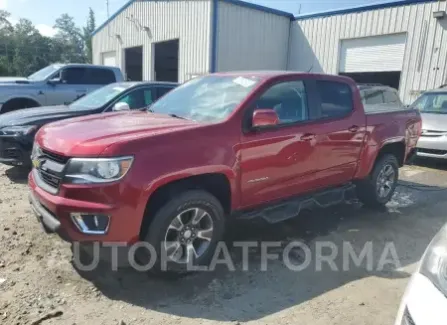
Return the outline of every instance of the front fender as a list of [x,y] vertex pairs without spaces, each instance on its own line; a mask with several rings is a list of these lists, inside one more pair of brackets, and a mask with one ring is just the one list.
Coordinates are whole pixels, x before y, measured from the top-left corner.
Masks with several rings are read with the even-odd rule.
[[147,185],[143,191],[142,196],[139,202],[144,202],[144,206],[140,207],[143,212],[149,199],[154,192],[158,189],[167,184],[194,176],[197,176],[207,174],[223,174],[228,180],[230,185],[232,200],[232,210],[239,206],[238,198],[240,197],[237,192],[238,191],[237,180],[237,176],[234,170],[233,170],[227,166],[219,165],[214,165],[212,166],[200,166],[183,170],[176,172],[160,176],[149,183]]
[[42,96],[39,96],[39,90],[43,90],[38,87],[23,89],[19,86],[20,87],[0,86],[0,104],[5,104],[10,101],[14,99],[28,99],[37,102],[41,106],[45,105],[44,104]]

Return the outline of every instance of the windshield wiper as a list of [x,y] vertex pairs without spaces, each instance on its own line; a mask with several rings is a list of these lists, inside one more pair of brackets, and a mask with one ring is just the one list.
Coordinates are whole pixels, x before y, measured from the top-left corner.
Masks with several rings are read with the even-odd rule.
[[179,116],[175,114],[166,114],[174,118],[183,119],[187,119],[187,118],[180,116]]

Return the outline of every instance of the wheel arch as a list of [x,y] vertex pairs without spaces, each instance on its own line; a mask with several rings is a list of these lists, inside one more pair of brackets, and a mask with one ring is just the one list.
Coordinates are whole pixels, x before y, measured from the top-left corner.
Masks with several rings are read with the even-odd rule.
[[143,239],[150,226],[154,215],[163,205],[169,198],[183,191],[195,189],[201,189],[206,191],[215,196],[222,205],[226,214],[231,212],[235,204],[234,200],[235,184],[235,178],[232,170],[216,169],[202,173],[183,173],[162,178],[150,185],[146,193],[146,201],[143,217],[140,228],[139,238]]
[[0,113],[4,113],[13,110],[14,104],[22,102],[26,102],[31,103],[36,105],[32,107],[40,107],[41,103],[33,97],[24,95],[26,96],[18,96],[10,98],[7,99],[3,104],[1,108]]

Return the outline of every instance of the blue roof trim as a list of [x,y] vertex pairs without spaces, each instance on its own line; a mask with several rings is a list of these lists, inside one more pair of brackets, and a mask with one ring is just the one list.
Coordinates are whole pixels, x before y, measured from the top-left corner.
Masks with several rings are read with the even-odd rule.
[[212,29],[211,33],[212,37],[211,42],[212,42],[211,53],[210,72],[212,73],[216,72],[217,60],[217,51],[218,21],[218,6],[219,0],[211,0],[212,2]]
[[318,18],[335,15],[351,13],[387,8],[415,4],[439,1],[437,0],[399,0],[391,2],[382,3],[384,2],[378,3],[365,5],[336,10],[332,10],[314,13],[299,15],[294,18],[294,20],[299,20],[313,18]]
[[130,0],[125,4],[116,12],[110,17],[94,31],[91,35],[93,36],[106,26],[107,24],[122,12],[126,9],[133,3],[136,1],[134,0]]
[[294,15],[292,13],[279,10],[251,3],[239,0],[219,0],[224,2],[229,3],[236,5],[261,11],[286,17],[292,19],[294,19]]

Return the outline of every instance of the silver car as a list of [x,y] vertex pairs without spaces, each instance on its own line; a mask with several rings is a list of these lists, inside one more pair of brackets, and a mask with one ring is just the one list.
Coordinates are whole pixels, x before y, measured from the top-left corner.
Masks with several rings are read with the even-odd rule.
[[422,133],[417,145],[417,155],[419,156],[435,158],[447,159],[447,88],[444,87],[426,92],[413,103],[412,107],[417,109],[420,111],[422,119]]

